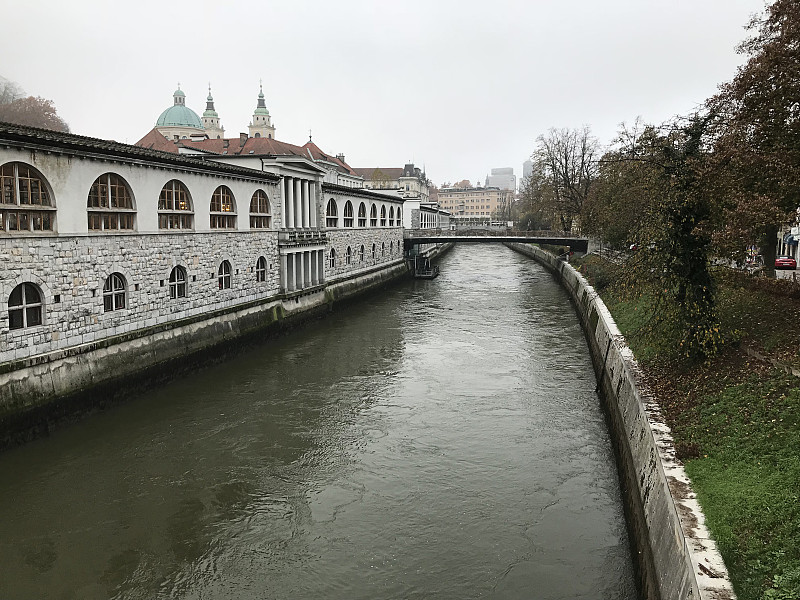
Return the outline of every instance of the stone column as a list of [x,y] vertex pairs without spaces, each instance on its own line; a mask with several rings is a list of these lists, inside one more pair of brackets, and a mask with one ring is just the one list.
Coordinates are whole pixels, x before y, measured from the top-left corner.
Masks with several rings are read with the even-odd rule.
[[285,179],[281,179],[281,182],[279,187],[280,191],[281,220],[282,225],[283,229],[287,227],[287,205],[286,200]]
[[307,251],[303,252],[304,272],[304,287],[306,288],[312,286],[311,257],[311,252]]
[[294,210],[295,206],[293,178],[287,177],[285,179],[287,190],[287,196],[286,200],[287,208],[287,221],[285,227],[288,228],[295,228],[294,219]]
[[280,272],[281,290],[284,294],[288,289],[288,263],[286,254],[282,254],[280,257]]
[[291,292],[295,291],[296,287],[296,266],[293,253],[286,254],[287,260],[287,291]]
[[302,222],[304,228],[310,228],[310,208],[309,185],[309,180],[302,180]]
[[312,251],[309,253],[311,280],[311,285],[315,286],[319,284],[318,273],[318,267],[317,263],[318,259],[318,251]]
[[309,201],[310,209],[310,225],[313,229],[318,227],[318,212],[319,208],[317,205],[317,197],[316,192],[317,186],[317,182],[312,180],[310,183],[309,191],[310,191]]
[[295,177],[293,181],[294,185],[295,214],[295,227],[298,228],[302,227],[302,181]]
[[325,267],[325,250],[319,250],[318,265],[319,270],[318,277],[319,283],[324,283],[325,279],[324,271]]
[[296,262],[297,268],[297,272],[296,285],[298,289],[303,289],[304,277],[304,269],[303,252],[298,252],[294,254]]

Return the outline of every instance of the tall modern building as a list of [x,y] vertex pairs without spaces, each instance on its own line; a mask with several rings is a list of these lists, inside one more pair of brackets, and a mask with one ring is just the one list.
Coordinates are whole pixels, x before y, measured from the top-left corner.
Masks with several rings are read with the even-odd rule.
[[485,182],[485,187],[490,187],[514,191],[516,188],[516,177],[513,168],[495,168],[491,170],[491,175],[487,176]]
[[533,170],[533,162],[530,160],[526,160],[523,164],[523,169],[522,173],[523,181],[528,179],[531,175]]

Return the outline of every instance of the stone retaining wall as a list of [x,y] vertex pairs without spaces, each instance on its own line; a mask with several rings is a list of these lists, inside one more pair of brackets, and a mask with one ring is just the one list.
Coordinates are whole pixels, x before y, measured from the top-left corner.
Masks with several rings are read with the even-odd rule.
[[642,596],[649,599],[674,600],[723,600],[735,598],[725,565],[705,525],[705,519],[684,469],[676,458],[669,428],[665,425],[655,401],[645,388],[642,375],[632,353],[598,294],[569,264],[530,244],[507,243],[509,247],[534,259],[552,272],[570,295],[581,320],[591,352],[615,447],[631,537],[638,554],[637,568]]
[[335,304],[380,287],[409,273],[403,260],[398,260],[314,288],[222,308],[145,328],[120,333],[2,364],[0,370],[0,449],[36,437],[62,421],[75,419],[88,412],[116,401],[139,390],[141,385],[151,385],[224,356],[250,339],[260,339],[329,311]]

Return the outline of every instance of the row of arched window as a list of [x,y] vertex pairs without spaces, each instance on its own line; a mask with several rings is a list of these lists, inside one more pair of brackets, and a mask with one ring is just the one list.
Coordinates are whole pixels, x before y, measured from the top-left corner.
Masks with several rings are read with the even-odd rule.
[[[9,330],[21,329],[43,324],[43,296],[39,287],[32,283],[26,282],[15,287],[8,298]],[[127,308],[128,283],[124,275],[118,272],[113,272],[105,280],[102,292],[104,312],[111,312]],[[170,299],[185,298],[188,291],[188,278],[186,268],[178,264],[171,270],[167,283]],[[229,260],[224,260],[220,263],[217,273],[218,290],[231,289],[233,272]],[[254,271],[256,282],[266,282],[269,268],[266,258],[262,256],[257,259]]]
[[[354,208],[352,202],[348,200],[344,206],[343,213],[342,226],[348,228],[357,227],[361,228],[372,227],[387,227],[401,226],[402,222],[400,206],[395,213],[395,207],[390,207],[387,214],[386,206],[381,206],[379,215],[376,204],[371,204],[369,211],[369,220],[367,216],[367,206],[363,201],[358,205],[357,220],[354,216]],[[326,227],[334,228],[339,226],[339,215],[337,201],[331,197],[326,206]]]
[[[350,265],[356,263],[362,263],[369,259],[374,262],[380,257],[385,257],[387,253],[387,246],[385,242],[382,242],[379,248],[375,242],[371,247],[371,252],[369,256],[366,253],[366,249],[365,245],[361,245],[355,249],[348,245],[342,255],[336,252],[335,248],[331,248],[328,254],[328,268],[335,269],[340,260],[345,265]],[[401,251],[400,241],[395,242],[390,242],[388,246],[388,252],[390,256]]]
[[[45,179],[31,166],[19,162],[10,162],[0,166],[0,231],[52,231],[54,227],[55,207]],[[121,176],[109,172],[98,177],[91,186],[87,198],[87,222],[89,231],[131,231],[135,229],[136,210],[131,189]],[[191,197],[186,186],[179,179],[172,179],[165,184],[160,193],[158,204],[158,227],[165,230],[194,228],[194,211]],[[210,218],[209,227],[213,229],[236,229],[237,212],[234,195],[226,185],[219,185],[211,195],[209,207]],[[273,225],[268,196],[263,189],[256,189],[250,200],[250,229],[268,229]]]

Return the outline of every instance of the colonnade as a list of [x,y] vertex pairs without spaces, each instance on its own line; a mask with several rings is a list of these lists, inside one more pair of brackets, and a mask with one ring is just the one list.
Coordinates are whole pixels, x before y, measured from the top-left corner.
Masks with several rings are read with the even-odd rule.
[[317,204],[316,181],[307,179],[284,176],[280,187],[281,193],[281,204],[283,211],[283,227],[288,229],[303,228],[318,228],[317,217]]
[[295,250],[291,249],[281,250],[281,287],[284,292],[290,292],[316,286],[324,282],[324,249],[316,249],[306,250],[299,248]]

